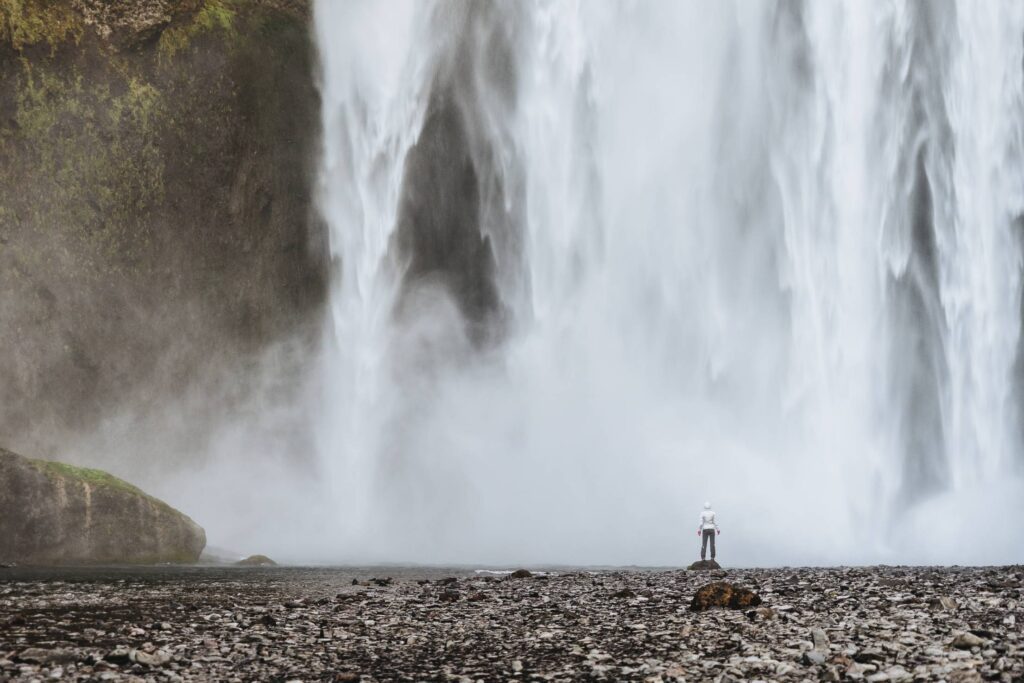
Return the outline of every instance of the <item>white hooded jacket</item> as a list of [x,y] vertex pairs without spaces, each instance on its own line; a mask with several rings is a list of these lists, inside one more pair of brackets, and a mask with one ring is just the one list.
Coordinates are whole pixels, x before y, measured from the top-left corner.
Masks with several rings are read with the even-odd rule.
[[715,519],[715,513],[711,508],[710,502],[706,502],[704,505],[704,509],[700,515],[700,530],[714,530],[717,532],[719,528]]

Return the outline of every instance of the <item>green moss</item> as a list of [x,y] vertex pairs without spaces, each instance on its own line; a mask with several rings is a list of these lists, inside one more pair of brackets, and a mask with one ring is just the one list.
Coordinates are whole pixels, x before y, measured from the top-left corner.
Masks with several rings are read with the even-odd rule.
[[83,26],[80,16],[71,8],[70,3],[59,0],[1,0],[0,5],[0,43],[10,44],[16,51],[21,51],[24,47],[44,43],[49,45],[52,53],[62,43],[70,39],[77,43],[83,33]]
[[187,23],[169,28],[162,33],[158,45],[158,59],[164,64],[189,45],[194,38],[201,34],[217,30],[221,31],[230,42],[237,41],[238,35],[235,25],[236,12],[232,5],[232,0],[204,0],[199,10]]
[[136,487],[102,470],[74,466],[59,462],[33,459],[29,461],[36,467],[49,476],[56,478],[61,477],[83,482],[95,487],[106,487],[137,495],[157,503],[163,504]]
[[[14,118],[22,160],[19,165],[31,187],[41,190],[47,201],[29,203],[22,209],[35,225],[62,225],[66,253],[89,265],[96,275],[110,275],[131,268],[151,239],[151,229],[145,214],[164,200],[164,160],[157,142],[164,115],[163,99],[155,87],[138,77],[117,74],[105,81],[90,84],[74,67],[64,70],[23,60],[18,80],[16,111]],[[35,259],[61,259],[62,251],[34,255]]]

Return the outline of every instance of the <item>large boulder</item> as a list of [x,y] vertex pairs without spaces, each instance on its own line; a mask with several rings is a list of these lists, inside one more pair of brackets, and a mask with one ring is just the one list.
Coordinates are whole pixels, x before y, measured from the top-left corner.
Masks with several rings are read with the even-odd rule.
[[29,459],[0,448],[0,561],[34,565],[68,564],[189,563],[197,560],[206,542],[205,531],[187,516],[129,484],[103,471],[76,467],[56,462]]

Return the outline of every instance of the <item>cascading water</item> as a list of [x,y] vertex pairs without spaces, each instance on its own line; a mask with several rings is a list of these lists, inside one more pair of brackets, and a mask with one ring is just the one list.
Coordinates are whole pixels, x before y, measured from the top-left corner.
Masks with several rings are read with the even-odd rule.
[[466,562],[678,563],[691,557],[700,502],[714,499],[724,530],[721,553],[732,563],[1020,561],[1024,548],[1021,418],[1021,218],[1024,208],[1024,6],[1019,3],[771,2],[342,2],[318,0],[315,19],[321,53],[324,142],[319,191],[336,270],[318,435],[324,479],[337,529],[317,552],[334,559]]

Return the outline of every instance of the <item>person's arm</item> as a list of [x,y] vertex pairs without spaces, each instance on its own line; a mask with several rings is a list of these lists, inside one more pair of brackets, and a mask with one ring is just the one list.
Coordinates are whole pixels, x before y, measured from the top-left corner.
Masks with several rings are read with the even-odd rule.
[[720,535],[720,529],[717,523],[716,516],[712,514],[712,522],[714,526],[716,533]]

